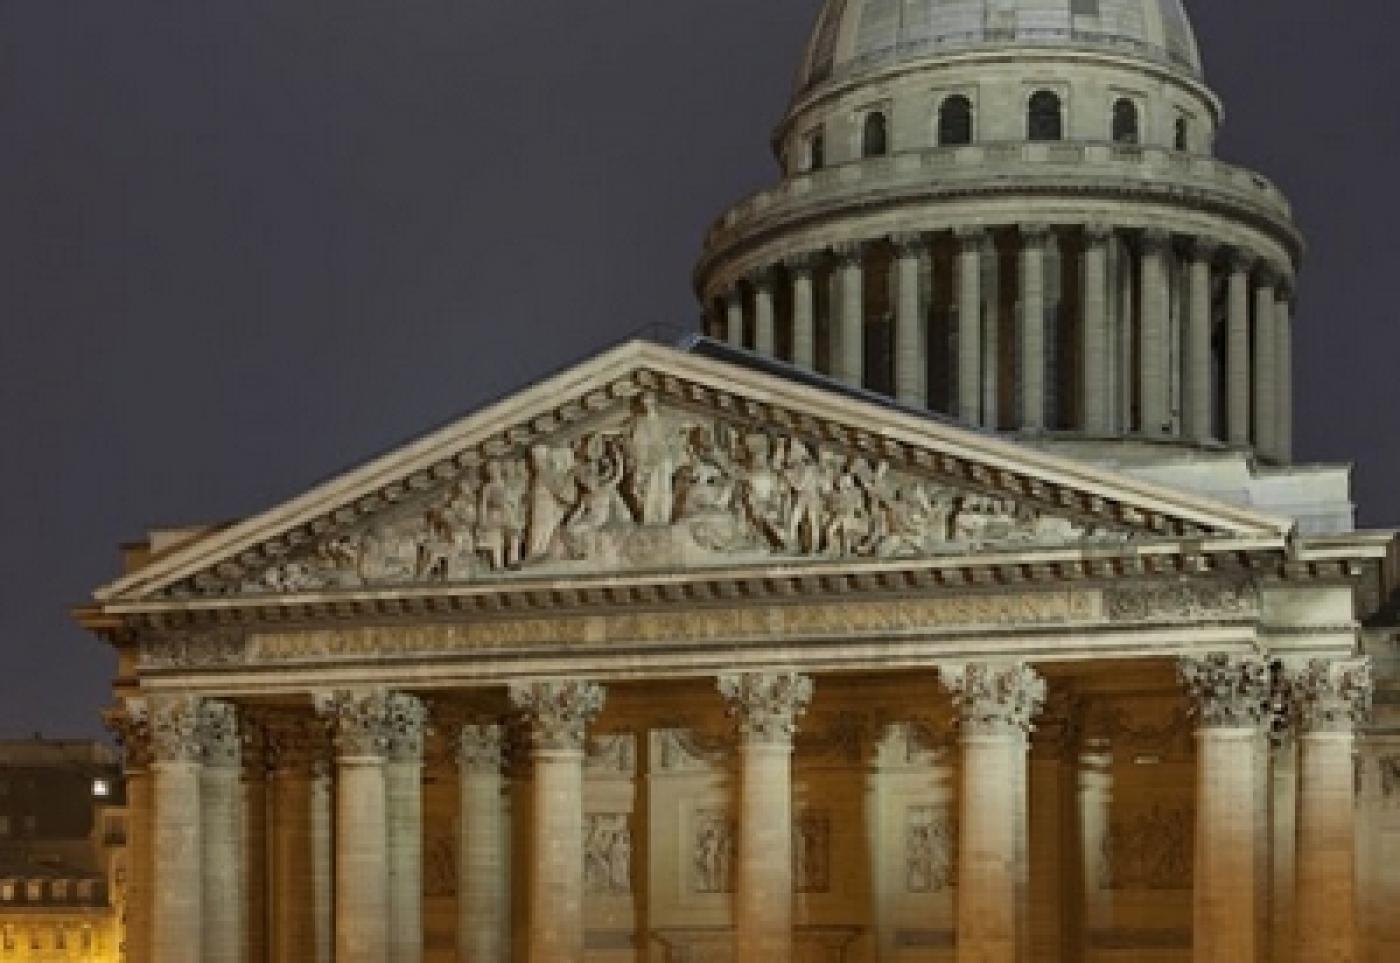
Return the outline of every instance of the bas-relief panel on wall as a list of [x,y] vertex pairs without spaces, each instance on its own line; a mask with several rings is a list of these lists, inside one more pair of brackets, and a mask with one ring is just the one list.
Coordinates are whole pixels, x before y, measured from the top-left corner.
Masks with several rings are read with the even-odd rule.
[[1111,820],[1102,844],[1099,878],[1101,889],[1127,891],[1191,890],[1193,875],[1193,812],[1189,807],[1154,805],[1150,807],[1115,815]]
[[633,838],[629,815],[625,813],[590,813],[585,817],[584,832],[584,876],[585,892],[594,895],[624,895],[632,891]]
[[957,833],[955,823],[945,806],[909,806],[905,813],[904,836],[904,885],[907,892],[913,894],[937,893],[952,887],[956,884],[956,863]]
[[878,458],[773,428],[764,429],[662,405],[649,393],[595,418],[586,428],[510,450],[423,493],[408,493],[355,527],[314,538],[268,569],[253,570],[231,561],[176,588],[176,594],[266,594],[474,580],[534,572],[591,574],[674,566],[701,567],[772,558],[911,558],[980,551],[994,547],[1122,542],[1133,536],[1130,528],[1089,527],[1014,497],[991,495],[899,469]]

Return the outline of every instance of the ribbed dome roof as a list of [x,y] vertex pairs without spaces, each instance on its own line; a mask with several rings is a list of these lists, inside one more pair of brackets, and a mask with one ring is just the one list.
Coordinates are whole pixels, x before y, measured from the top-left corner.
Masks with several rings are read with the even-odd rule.
[[798,79],[799,93],[828,81],[853,77],[897,64],[975,48],[1041,46],[1105,49],[1167,63],[1198,77],[1202,70],[1196,41],[1181,0],[826,0]]

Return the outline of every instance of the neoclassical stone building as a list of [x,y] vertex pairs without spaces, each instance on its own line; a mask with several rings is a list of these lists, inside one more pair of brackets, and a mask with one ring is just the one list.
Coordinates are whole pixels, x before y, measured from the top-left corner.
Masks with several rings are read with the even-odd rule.
[[728,210],[708,234],[695,276],[709,338],[621,345],[254,517],[225,527],[154,532],[78,617],[121,656],[110,720],[126,747],[131,855],[128,959],[156,963],[380,963],[542,961],[1385,961],[1400,953],[1400,699],[1395,688],[1397,545],[1392,533],[1354,531],[1347,468],[1292,462],[1291,307],[1303,244],[1281,193],[1262,176],[1212,157],[1220,114],[1178,0],[827,0],[775,141],[780,183]]

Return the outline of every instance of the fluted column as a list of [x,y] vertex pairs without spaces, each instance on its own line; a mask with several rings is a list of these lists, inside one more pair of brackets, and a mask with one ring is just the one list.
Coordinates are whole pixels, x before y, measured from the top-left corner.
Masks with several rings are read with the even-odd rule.
[[422,758],[427,713],[424,703],[415,696],[397,692],[387,696],[387,737],[385,775],[386,797],[386,833],[388,904],[388,960],[392,963],[421,963],[423,952]]
[[958,374],[957,417],[968,425],[977,425],[981,423],[983,346],[982,341],[982,290],[981,263],[986,234],[983,228],[967,227],[958,229],[957,236],[960,243],[958,298]]
[[1108,321],[1108,251],[1111,229],[1105,224],[1090,224],[1085,228],[1082,371],[1084,425],[1085,431],[1091,434],[1106,435],[1112,431],[1110,370],[1112,355]]
[[1295,963],[1346,963],[1359,959],[1356,878],[1356,807],[1353,756],[1356,725],[1367,717],[1372,699],[1372,669],[1369,660],[1314,661],[1289,675],[1288,690],[1298,741],[1297,823],[1295,920]]
[[1250,362],[1249,299],[1251,258],[1242,252],[1236,251],[1231,254],[1229,265],[1227,339],[1227,440],[1232,446],[1247,447],[1250,442],[1250,403],[1251,397]]
[[754,292],[755,330],[755,351],[771,358],[776,352],[775,310],[774,305],[773,278],[771,271],[765,269],[757,272],[750,279]]
[[939,674],[952,695],[960,716],[960,739],[962,747],[957,917],[957,958],[960,963],[1015,963],[1025,957],[1021,950],[1026,938],[1028,870],[1022,849],[1027,831],[1027,751],[1029,730],[1046,697],[1045,681],[1027,665],[970,663],[942,667]]
[[528,727],[531,747],[533,790],[531,841],[533,848],[528,869],[529,918],[528,963],[557,963],[582,960],[584,941],[583,893],[583,774],[586,727],[603,708],[604,689],[592,683],[560,680],[511,684],[508,696]]
[[814,258],[809,255],[799,255],[791,258],[784,262],[792,282],[792,363],[798,367],[808,370],[815,369],[815,306],[813,280]]
[[1181,660],[1179,675],[1193,703],[1196,718],[1197,766],[1194,912],[1194,960],[1198,963],[1254,963],[1260,959],[1259,904],[1264,886],[1259,848],[1264,842],[1256,826],[1256,814],[1267,804],[1257,772],[1258,753],[1267,752],[1265,724],[1269,717],[1271,681],[1268,665],[1256,657],[1215,655]]
[[456,740],[459,790],[458,859],[458,913],[457,944],[460,963],[506,963],[508,956],[506,941],[507,906],[504,879],[508,869],[502,802],[503,729],[500,725],[469,723],[458,728]]
[[1261,265],[1255,280],[1254,332],[1253,385],[1254,438],[1256,450],[1264,457],[1273,457],[1276,451],[1275,434],[1277,423],[1275,383],[1277,365],[1275,332],[1276,312],[1274,292],[1276,281],[1271,267]]
[[1213,242],[1203,238],[1195,238],[1191,246],[1189,256],[1189,292],[1185,352],[1185,390],[1184,418],[1187,437],[1194,442],[1203,443],[1210,441],[1214,433],[1212,404],[1211,343],[1212,287],[1211,267],[1215,249]]
[[236,709],[230,702],[204,701],[200,708],[200,737],[204,764],[200,773],[201,854],[204,941],[202,958],[205,963],[240,963],[244,959],[243,862],[241,794],[241,754],[239,722]]
[[793,960],[792,789],[791,759],[796,721],[811,700],[813,686],[810,678],[792,673],[751,673],[720,676],[718,686],[737,725],[739,741],[739,839],[736,911],[736,959],[788,963]]
[[126,852],[127,876],[125,941],[128,961],[150,960],[153,890],[153,827],[154,805],[153,778],[151,771],[153,749],[148,708],[145,699],[122,699],[104,711],[104,721],[122,746],[127,806],[127,829]]
[[386,963],[389,947],[389,906],[385,763],[389,717],[389,693],[378,689],[341,691],[317,696],[317,709],[332,727],[336,757],[335,884],[335,963]]
[[1161,437],[1170,433],[1170,381],[1168,339],[1170,304],[1167,263],[1171,235],[1164,231],[1148,230],[1143,234],[1141,256],[1141,334],[1139,378],[1143,434],[1150,437]]
[[1020,262],[1020,288],[1021,322],[1019,352],[1020,400],[1020,427],[1031,432],[1042,432],[1046,426],[1045,379],[1045,246],[1049,228],[1042,224],[1022,224],[1019,231],[1021,245]]
[[729,344],[735,347],[744,347],[744,309],[742,291],[736,283],[729,291],[726,296],[726,337]]
[[1291,463],[1293,456],[1293,335],[1292,294],[1287,282],[1280,282],[1275,294],[1275,381],[1277,420],[1275,431],[1275,459],[1282,464]]
[[834,369],[837,378],[844,383],[856,387],[864,386],[864,305],[863,246],[859,241],[838,246],[835,251],[838,262],[839,289],[840,293],[836,327],[837,348]]
[[924,313],[920,295],[922,262],[927,252],[927,243],[920,234],[895,236],[897,302],[895,318],[894,348],[895,397],[902,403],[919,408],[927,408],[926,359],[924,347]]
[[150,960],[154,963],[186,963],[201,957],[204,937],[201,860],[200,757],[199,699],[188,696],[154,696],[149,703],[153,756],[152,766],[154,802],[152,931]]
[[331,746],[325,725],[309,713],[282,711],[259,715],[271,776],[271,912],[270,955],[274,963],[330,963],[334,944],[332,889],[332,821]]

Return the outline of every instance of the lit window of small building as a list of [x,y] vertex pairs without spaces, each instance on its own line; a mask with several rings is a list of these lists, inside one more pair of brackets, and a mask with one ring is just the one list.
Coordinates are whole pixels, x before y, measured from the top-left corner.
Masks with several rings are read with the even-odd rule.
[[111,792],[111,786],[110,781],[104,778],[95,778],[92,784],[92,793],[95,798],[106,798],[110,796]]
[[41,902],[43,899],[43,880],[31,880],[26,883],[26,899],[30,902]]

